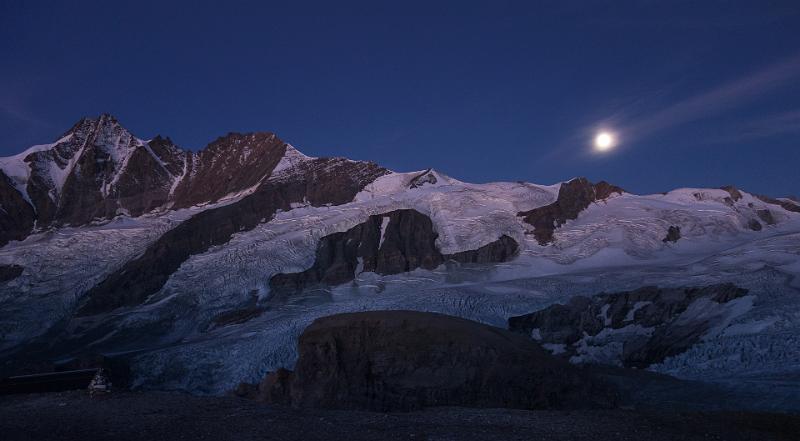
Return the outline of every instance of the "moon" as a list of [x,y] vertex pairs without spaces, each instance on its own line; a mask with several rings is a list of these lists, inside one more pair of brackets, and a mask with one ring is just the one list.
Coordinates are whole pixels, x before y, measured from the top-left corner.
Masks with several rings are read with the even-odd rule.
[[615,135],[609,132],[604,131],[600,132],[595,136],[594,143],[595,150],[599,152],[605,152],[611,150],[616,144],[616,139]]

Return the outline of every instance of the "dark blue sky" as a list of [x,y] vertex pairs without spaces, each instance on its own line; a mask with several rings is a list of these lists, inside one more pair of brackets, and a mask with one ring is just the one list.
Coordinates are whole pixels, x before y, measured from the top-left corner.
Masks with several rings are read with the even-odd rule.
[[[751,191],[776,195],[800,194],[800,1],[657,1],[421,2],[170,2],[46,2],[3,0],[0,4],[0,155],[12,154],[34,144],[51,141],[82,116],[111,112],[139,138],[167,135],[185,148],[198,149],[227,131],[273,131],[309,155],[370,159],[401,172],[432,167],[467,181],[517,180],[550,183],[577,176],[608,180],[640,194],[679,187],[735,185]],[[616,131],[621,144],[604,156],[591,153],[590,142],[600,127]]]

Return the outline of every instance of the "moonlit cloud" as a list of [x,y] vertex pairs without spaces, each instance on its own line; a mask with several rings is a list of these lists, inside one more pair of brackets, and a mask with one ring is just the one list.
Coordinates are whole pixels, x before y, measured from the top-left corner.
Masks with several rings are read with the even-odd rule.
[[759,139],[791,133],[800,133],[800,109],[791,111],[773,114],[768,116],[750,121],[745,123],[731,134],[718,137],[710,140],[709,143],[728,143],[746,140]]
[[625,133],[627,139],[647,137],[657,132],[683,124],[717,115],[742,105],[769,92],[773,91],[800,77],[800,53],[754,73],[723,84],[700,94],[675,103],[648,116],[630,119],[620,130]]

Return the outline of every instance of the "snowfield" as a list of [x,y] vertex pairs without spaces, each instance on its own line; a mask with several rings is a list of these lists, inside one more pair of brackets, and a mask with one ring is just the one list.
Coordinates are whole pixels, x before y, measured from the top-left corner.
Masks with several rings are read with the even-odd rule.
[[[316,207],[301,203],[252,229],[236,234],[230,242],[189,258],[143,306],[118,310],[105,316],[71,320],[66,330],[79,337],[85,329],[95,329],[91,338],[77,339],[82,347],[100,352],[132,354],[136,387],[186,390],[206,394],[223,394],[242,381],[259,381],[267,371],[294,365],[297,337],[314,318],[340,312],[383,309],[408,309],[442,312],[505,327],[508,317],[528,313],[575,296],[634,289],[645,285],[698,286],[729,281],[751,291],[721,312],[727,319],[691,349],[651,369],[677,376],[767,389],[781,383],[786,405],[799,407],[800,385],[800,216],[745,193],[735,202],[724,189],[680,189],[664,194],[639,196],[625,193],[594,204],[556,230],[554,243],[541,247],[531,234],[533,227],[516,214],[555,202],[560,185],[543,186],[525,183],[468,184],[431,170],[411,173],[389,173],[369,185],[350,204]],[[0,263],[24,266],[23,275],[0,286],[0,358],[5,358],[28,342],[67,321],[88,289],[141,253],[163,233],[194,214],[220,204],[130,218],[123,215],[105,224],[43,232],[0,248]],[[437,245],[443,254],[472,250],[508,234],[520,244],[520,255],[510,262],[493,265],[460,265],[449,262],[432,271],[420,270],[388,277],[362,272],[353,282],[327,290],[310,291],[283,304],[269,304],[269,278],[276,273],[302,271],[313,265],[317,243],[328,234],[345,231],[373,216],[399,209],[414,209],[430,217],[438,234]],[[220,325],[214,321],[220,314],[261,307],[260,314],[243,323]],[[297,164],[309,159],[292,148],[270,179],[284,179]],[[759,219],[758,210],[769,210],[776,223],[753,232],[749,222]],[[582,362],[604,357],[596,351],[613,349],[613,344],[599,348],[587,341]],[[669,226],[680,226],[681,239],[674,243],[663,242]],[[711,313],[701,305],[692,305],[695,318]],[[426,175],[420,186],[410,188],[413,179]],[[231,203],[244,195],[237,195],[220,203]]]

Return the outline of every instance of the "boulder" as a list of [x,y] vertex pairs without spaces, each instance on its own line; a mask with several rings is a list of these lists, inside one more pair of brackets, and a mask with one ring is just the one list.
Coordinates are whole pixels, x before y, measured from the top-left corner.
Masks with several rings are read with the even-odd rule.
[[668,229],[667,235],[665,237],[662,241],[665,243],[670,242],[674,243],[678,241],[681,237],[680,227],[676,226],[670,226]]
[[[609,407],[615,403],[615,394],[603,383],[588,374],[586,370],[572,365],[551,355],[530,339],[502,329],[455,317],[439,314],[408,311],[375,311],[341,314],[317,319],[302,334],[299,341],[299,358],[294,372],[283,370],[267,375],[255,395],[267,402],[298,407],[356,409],[379,411],[410,410],[433,406],[498,407],[529,409]],[[253,391],[243,386],[242,391]]]

